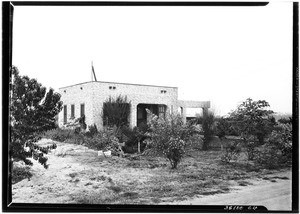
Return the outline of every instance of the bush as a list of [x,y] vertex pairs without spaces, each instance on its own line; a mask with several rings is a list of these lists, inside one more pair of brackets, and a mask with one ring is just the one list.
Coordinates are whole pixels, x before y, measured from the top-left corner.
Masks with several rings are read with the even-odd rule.
[[91,137],[97,134],[98,132],[97,126],[95,124],[93,125],[88,126],[88,130],[85,134],[86,136]]
[[149,137],[146,133],[147,128],[145,126],[141,127],[134,127],[133,129],[127,126],[124,126],[119,130],[118,137],[120,141],[121,142],[125,142],[125,147],[123,148],[124,152],[129,153],[133,153],[138,152],[138,143],[140,143],[140,152],[143,152],[146,146],[146,143],[142,142]]
[[271,134],[264,145],[260,147],[259,148],[257,153],[255,159],[256,162],[263,165],[268,168],[274,169],[275,168],[281,168],[279,167],[290,165],[292,162],[292,125],[287,123],[288,124],[279,124],[276,128]]
[[83,135],[82,142],[83,140],[83,144],[90,148],[98,150],[111,150],[114,156],[115,155],[119,153],[118,149],[119,147],[119,140],[116,136],[116,128],[104,128],[104,129],[98,132],[98,133],[91,137],[87,137]]
[[29,180],[32,176],[32,172],[31,174],[30,169],[29,167],[25,167],[13,166],[12,170],[12,174],[11,178],[12,184],[14,184],[19,182],[24,179],[28,178]]
[[46,138],[61,142],[63,142],[70,138],[72,138],[72,136],[74,133],[74,131],[70,129],[64,129],[56,128],[58,129],[53,129],[45,132],[43,133],[43,137]]
[[170,162],[171,166],[172,169],[176,169],[178,164],[181,160],[183,157],[185,150],[184,151],[185,142],[182,140],[178,138],[172,138],[168,141],[166,149],[163,149],[164,153],[163,151],[164,154]]
[[223,162],[228,163],[232,160],[237,160],[238,157],[241,151],[241,146],[239,142],[235,141],[230,141],[232,142],[229,142],[227,147],[226,147],[224,152],[223,153],[221,157],[221,161]]
[[203,136],[204,134],[203,143],[203,150],[208,150],[209,148],[209,144],[211,141],[213,137],[214,133],[214,125],[215,117],[214,113],[210,112],[208,113],[203,115],[203,117],[198,118],[199,122],[202,124]]
[[175,114],[168,114],[165,119],[159,117],[153,114],[147,109],[148,116],[149,120],[148,122],[149,130],[149,135],[151,136],[151,140],[147,145],[146,150],[146,154],[158,155],[162,155],[166,157],[170,161],[172,169],[176,168],[178,163],[180,162],[183,157],[184,152],[187,145],[186,142],[188,142],[192,136],[196,131],[194,126],[189,123],[183,125],[183,120],[179,115]]
[[130,113],[130,102],[127,101],[127,96],[123,97],[120,95],[115,99],[109,96],[109,98],[103,105],[103,112],[102,117],[104,126],[111,126],[109,127],[115,126],[119,128],[120,127],[128,125],[128,120]]

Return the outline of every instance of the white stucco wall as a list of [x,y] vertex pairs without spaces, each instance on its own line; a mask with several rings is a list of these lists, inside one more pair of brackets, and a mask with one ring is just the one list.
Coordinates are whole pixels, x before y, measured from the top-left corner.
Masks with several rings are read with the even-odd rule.
[[[136,126],[137,117],[136,112],[137,105],[141,103],[146,104],[163,104],[167,106],[169,111],[172,109],[177,111],[177,105],[178,91],[177,87],[155,86],[132,84],[105,82],[85,82],[87,83],[78,84],[66,87],[60,88],[61,100],[63,101],[63,105],[67,105],[67,111],[68,115],[67,118],[69,119],[71,115],[71,105],[75,104],[75,116],[76,118],[80,116],[80,104],[85,103],[85,113],[87,126],[88,125],[96,124],[100,129],[102,126],[102,112],[103,104],[110,96],[115,97],[119,95],[127,96],[127,100],[131,102],[131,107],[130,124],[132,127]],[[59,126],[63,126],[63,109],[59,115]],[[162,90],[167,92],[165,93],[161,93]],[[115,89],[110,89],[110,87],[115,87]]]

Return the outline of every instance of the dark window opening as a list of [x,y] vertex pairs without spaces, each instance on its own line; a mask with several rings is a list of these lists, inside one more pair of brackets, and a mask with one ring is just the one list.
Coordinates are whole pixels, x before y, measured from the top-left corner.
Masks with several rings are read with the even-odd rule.
[[64,118],[63,123],[66,124],[67,122],[67,105],[64,105]]
[[83,117],[85,114],[85,104],[81,104],[80,111],[80,117]]
[[75,105],[73,105],[75,104],[71,105],[71,119],[74,119],[75,117]]

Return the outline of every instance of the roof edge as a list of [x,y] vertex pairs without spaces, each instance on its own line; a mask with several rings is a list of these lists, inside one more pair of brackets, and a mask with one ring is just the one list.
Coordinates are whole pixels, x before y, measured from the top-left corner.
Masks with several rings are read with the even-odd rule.
[[58,88],[61,89],[62,89],[74,86],[79,85],[90,83],[104,83],[119,84],[129,85],[144,86],[158,87],[173,88],[177,88],[179,87],[167,86],[151,85],[142,84],[126,83],[116,82],[100,81],[87,81],[89,82],[85,82],[71,85],[63,87]]

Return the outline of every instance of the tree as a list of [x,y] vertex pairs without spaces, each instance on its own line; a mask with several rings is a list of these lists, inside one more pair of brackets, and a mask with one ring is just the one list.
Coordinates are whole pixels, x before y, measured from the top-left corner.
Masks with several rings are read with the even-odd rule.
[[[36,157],[40,163],[47,167],[46,163],[47,159],[42,154],[47,151],[34,144],[39,138],[39,134],[44,131],[52,129],[56,127],[56,116],[60,111],[62,107],[62,103],[60,100],[60,94],[54,92],[54,91],[51,87],[46,94],[46,88],[41,85],[36,79],[32,79],[27,76],[20,76],[17,67],[13,66],[10,70],[11,73],[10,86],[10,153],[9,151],[11,159],[16,160],[21,160],[30,165],[33,164],[27,158],[32,155]],[[27,147],[27,152],[24,148]],[[34,155],[33,153],[39,153]]]
[[236,110],[230,113],[230,118],[232,122],[232,127],[244,140],[248,154],[248,159],[252,160],[254,156],[254,148],[258,145],[262,145],[265,139],[273,130],[276,123],[275,119],[272,115],[274,111],[266,109],[270,106],[269,103],[264,100],[253,101],[250,97],[248,99],[238,106]]

